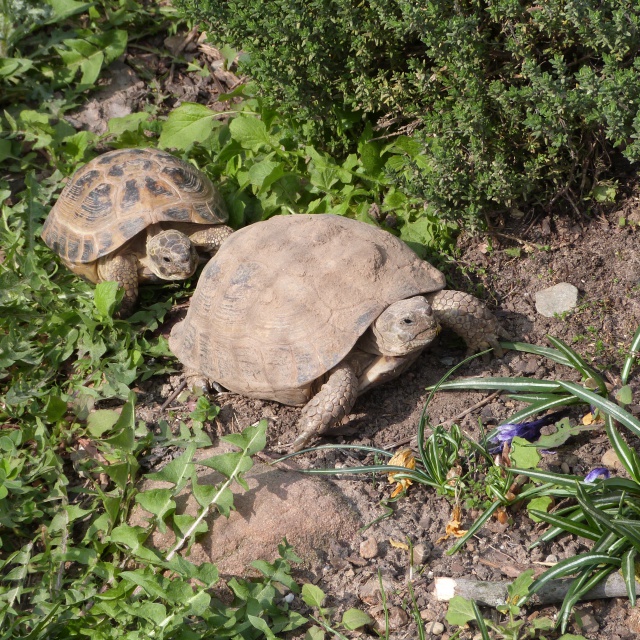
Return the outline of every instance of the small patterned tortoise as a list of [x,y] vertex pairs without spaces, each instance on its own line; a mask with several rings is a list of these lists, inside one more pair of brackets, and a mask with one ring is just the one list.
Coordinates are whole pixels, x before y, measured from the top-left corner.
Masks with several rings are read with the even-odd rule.
[[228,216],[222,199],[209,179],[194,167],[164,151],[151,148],[136,148],[111,151],[95,158],[77,171],[65,187],[44,224],[42,238],[49,247],[58,253],[67,267],[91,282],[117,281],[125,291],[119,315],[125,316],[131,313],[137,299],[139,283],[186,279],[194,273],[198,265],[200,252],[213,254],[232,230],[223,224]]
[[303,448],[309,440],[341,421],[350,412],[359,394],[404,372],[437,335],[441,324],[461,334],[470,350],[492,345],[501,354],[498,336],[507,336],[483,302],[468,294],[443,288],[446,280],[441,272],[420,258],[394,235],[371,225],[335,215],[283,215],[251,225],[232,234],[202,272],[185,319],[173,328],[169,341],[170,348],[184,365],[188,383],[206,386],[210,382],[251,397],[274,400],[289,405],[304,405],[299,423],[300,434],[293,444],[294,451]]

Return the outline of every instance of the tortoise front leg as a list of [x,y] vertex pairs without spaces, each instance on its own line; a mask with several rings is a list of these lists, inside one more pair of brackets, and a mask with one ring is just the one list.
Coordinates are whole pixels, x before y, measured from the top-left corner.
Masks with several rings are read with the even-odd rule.
[[304,448],[312,438],[326,431],[337,424],[350,413],[358,395],[358,378],[353,367],[346,363],[341,363],[331,370],[328,378],[316,395],[314,395],[304,407],[298,423],[301,433],[291,445],[292,451],[298,451]]
[[508,333],[501,327],[493,314],[483,302],[471,295],[463,292],[452,290],[442,290],[426,296],[439,323],[455,332],[465,340],[469,352],[474,352],[486,348],[493,347],[499,357],[503,355],[503,351],[498,341],[498,337],[509,339]]
[[118,285],[124,289],[124,296],[116,317],[121,318],[128,317],[132,312],[138,297],[138,283],[137,260],[135,256],[131,255],[117,255],[115,256],[110,256],[100,259],[98,266],[98,275],[101,281],[116,281]]
[[213,253],[218,250],[223,241],[234,232],[232,228],[225,225],[216,225],[218,226],[209,227],[195,232],[189,236],[190,240],[196,247],[200,248],[209,253]]

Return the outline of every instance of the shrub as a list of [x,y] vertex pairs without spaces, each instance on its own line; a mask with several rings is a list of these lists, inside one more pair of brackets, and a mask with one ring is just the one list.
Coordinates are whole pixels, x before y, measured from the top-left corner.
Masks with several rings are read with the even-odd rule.
[[214,42],[224,41],[247,52],[241,64],[273,107],[295,119],[308,136],[330,148],[347,148],[367,120],[382,123],[392,131],[416,122],[421,154],[407,157],[398,179],[446,214],[477,214],[540,203],[548,207],[561,202],[578,210],[585,198],[597,201],[609,200],[616,191],[606,180],[612,150],[621,151],[631,162],[640,159],[640,57],[640,6],[633,0],[550,0],[535,5],[515,0],[430,0],[179,0],[178,4],[189,16],[203,21]]

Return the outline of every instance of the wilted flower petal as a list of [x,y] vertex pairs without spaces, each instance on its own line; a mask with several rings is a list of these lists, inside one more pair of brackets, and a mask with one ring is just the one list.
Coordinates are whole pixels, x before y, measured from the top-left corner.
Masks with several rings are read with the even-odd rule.
[[601,477],[606,480],[610,477],[610,471],[606,468],[602,467],[598,467],[593,469],[585,476],[584,481],[588,483],[592,483]]
[[[405,449],[398,452],[389,460],[388,465],[401,466],[411,469],[415,469],[416,463],[411,449]],[[392,472],[388,474],[388,479],[390,483],[397,482],[397,485],[391,495],[392,498],[397,496],[401,492],[406,490],[413,482],[408,478],[395,479],[396,472]]]

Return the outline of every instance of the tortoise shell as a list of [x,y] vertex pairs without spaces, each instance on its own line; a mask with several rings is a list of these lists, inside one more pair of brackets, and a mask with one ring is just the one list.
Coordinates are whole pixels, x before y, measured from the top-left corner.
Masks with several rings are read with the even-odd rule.
[[92,160],[77,171],[66,185],[47,218],[42,231],[43,241],[69,264],[87,264],[116,251],[140,232],[155,223],[183,223],[218,224],[226,221],[227,214],[221,197],[209,179],[196,168],[164,151],[151,148],[135,148],[110,151]]
[[386,307],[399,300],[441,290],[446,282],[443,274],[416,254],[392,234],[369,224],[330,214],[280,216],[250,225],[229,237],[202,272],[185,319],[173,328],[169,343],[173,352],[187,368],[238,393],[298,405],[305,400],[286,391],[307,387],[343,359],[351,350],[359,338]]

